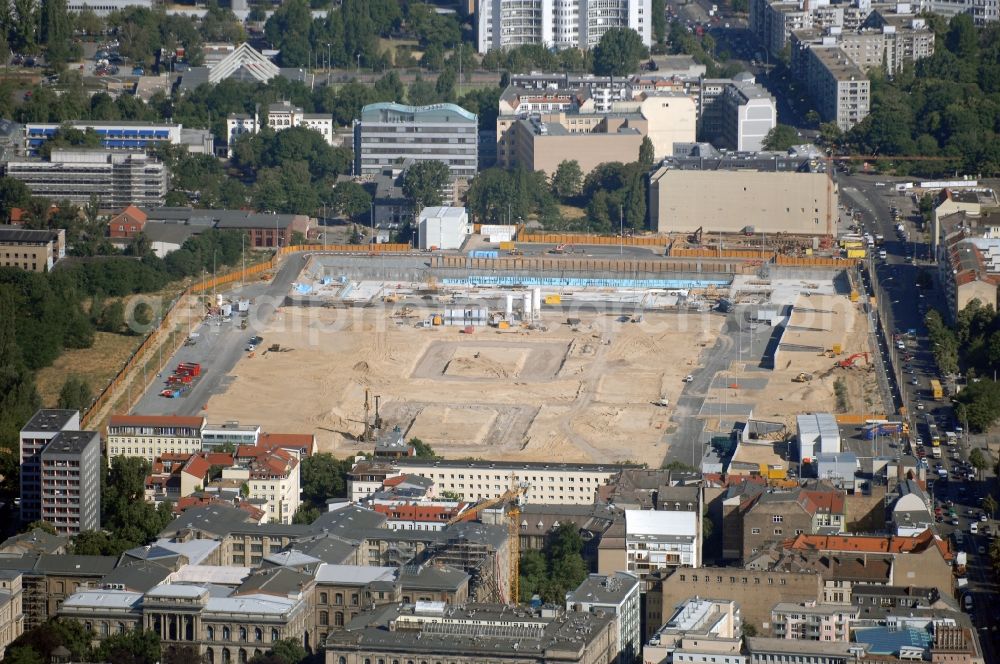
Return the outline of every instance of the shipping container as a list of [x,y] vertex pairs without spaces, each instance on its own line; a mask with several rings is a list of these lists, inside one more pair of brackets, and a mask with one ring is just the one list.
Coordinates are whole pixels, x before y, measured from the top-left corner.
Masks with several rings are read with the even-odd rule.
[[550,305],[561,304],[561,294],[550,294],[545,296],[544,301],[545,304]]
[[500,250],[505,251],[509,251],[515,249],[515,243],[511,241],[506,241],[504,242],[500,242],[499,246]]
[[866,250],[862,248],[858,249],[847,249],[847,258],[855,258],[862,259],[866,257]]
[[943,390],[940,381],[936,379],[930,379],[930,385],[933,399],[936,401],[941,401],[943,398]]
[[489,259],[495,259],[499,258],[499,252],[496,250],[475,250],[470,253],[470,258]]

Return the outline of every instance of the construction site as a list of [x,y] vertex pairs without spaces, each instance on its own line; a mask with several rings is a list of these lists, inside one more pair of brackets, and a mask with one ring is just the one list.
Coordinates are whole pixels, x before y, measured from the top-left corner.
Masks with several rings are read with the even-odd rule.
[[[792,424],[798,412],[831,409],[838,377],[846,382],[850,410],[875,409],[870,372],[853,358],[853,369],[834,369],[834,363],[867,350],[867,321],[831,270],[820,280],[720,275],[650,275],[642,279],[524,276],[508,274],[449,276],[449,271],[398,271],[398,281],[359,276],[334,257],[317,256],[307,261],[281,307],[257,330],[272,348],[296,348],[296,353],[258,352],[246,355],[235,365],[223,393],[213,395],[205,406],[211,419],[264,422],[273,430],[314,430],[322,450],[342,455],[366,448],[376,426],[401,428],[407,438],[420,438],[442,456],[532,461],[635,462],[657,467],[669,456],[673,438],[683,438],[688,418],[702,423],[695,439],[703,442],[740,420],[757,419]],[[808,333],[823,341],[810,351],[781,346],[784,335]],[[802,297],[815,298],[812,313],[794,310]],[[691,413],[687,396],[694,395],[701,406]]]

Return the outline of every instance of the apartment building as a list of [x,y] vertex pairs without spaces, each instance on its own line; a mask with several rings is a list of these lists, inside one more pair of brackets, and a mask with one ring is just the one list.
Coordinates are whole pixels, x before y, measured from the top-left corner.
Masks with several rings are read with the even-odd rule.
[[770,624],[771,636],[777,638],[831,642],[829,641],[845,642],[850,641],[850,631],[852,622],[857,620],[860,612],[858,606],[846,606],[839,604],[828,604],[811,601],[802,603],[778,602],[772,610]]
[[456,664],[544,662],[557,661],[567,664],[610,664],[618,659],[620,651],[615,616],[587,613],[561,613],[543,615],[498,604],[472,604],[449,606],[441,602],[418,602],[414,604],[396,604],[379,607],[361,614],[341,631],[332,633],[326,640],[325,664],[362,664],[366,661],[447,661]]
[[708,141],[717,147],[744,152],[756,152],[763,150],[763,141],[768,132],[777,125],[776,100],[761,86],[756,83],[754,76],[747,74],[732,80],[718,79],[703,79],[700,88],[699,138]]
[[763,637],[746,637],[745,642],[748,664],[775,664],[781,662],[794,662],[798,664],[856,664],[859,660],[859,655],[864,652],[864,647],[847,642],[826,642],[814,643],[810,641]]
[[40,409],[32,417],[22,428],[19,435],[20,480],[20,521],[27,523],[41,519],[41,453],[48,444],[60,431],[75,431],[80,429],[80,413],[74,410]]
[[268,520],[289,525],[301,502],[300,495],[300,466],[298,458],[293,454],[285,450],[243,446],[238,448],[234,458],[234,465],[222,470],[221,485],[238,482],[247,485],[249,499],[262,501]]
[[268,105],[267,126],[276,132],[292,127],[303,127],[311,129],[321,134],[329,145],[334,145],[333,117],[329,114],[306,113],[301,109],[286,101]]
[[1000,4],[995,0],[920,0],[916,5],[921,11],[934,13],[948,18],[960,14],[969,14],[973,17],[974,25],[983,26],[1000,21]]
[[100,459],[100,434],[96,432],[63,430],[54,436],[44,447],[39,455],[41,511],[41,519],[53,525],[60,535],[73,536],[83,531],[100,529],[100,492],[101,482]]
[[609,573],[615,570],[625,570],[636,575],[644,582],[649,574],[660,569],[675,567],[689,567],[696,568],[701,566],[701,519],[699,514],[689,511],[625,510],[625,518],[616,522],[605,533],[598,548],[598,573]]
[[204,417],[129,415],[113,415],[109,421],[106,434],[106,453],[109,461],[116,456],[141,457],[153,464],[157,458],[167,454],[193,454],[202,450],[202,433],[206,422]]
[[742,624],[740,608],[737,602],[730,600],[703,598],[696,596],[680,602],[662,627],[649,626],[657,630],[643,649],[643,660],[648,664],[670,664],[674,662],[695,662],[709,664],[713,662],[724,662],[728,664],[745,664],[746,658],[741,654],[742,638]]
[[[835,490],[810,490],[799,488],[791,491],[765,491],[742,503],[737,510],[728,510],[724,507],[724,525],[737,530],[741,530],[743,535],[742,561],[748,561],[765,549],[769,543],[779,542],[802,534],[834,534],[844,532],[846,525],[846,503],[843,493]],[[741,519],[743,523],[739,526],[731,522],[736,519]]]
[[100,208],[123,208],[131,204],[155,207],[164,205],[169,182],[169,171],[163,163],[141,152],[99,150],[73,148],[75,149],[54,149],[47,160],[20,157],[7,161],[4,175],[21,181],[30,189],[33,195],[46,197],[52,200],[66,200],[78,204],[88,204],[92,197],[97,197]]
[[[980,192],[958,192],[949,194],[949,198],[938,208],[963,207],[960,211],[936,215],[936,224],[938,235],[936,246],[939,278],[945,297],[947,319],[954,322],[962,310],[973,300],[979,300],[983,306],[998,305],[997,288],[1000,282],[1000,237],[996,237],[992,229],[1000,226],[1000,214],[994,211],[980,212],[978,199],[986,196]],[[966,208],[974,208],[977,212],[971,212]]]
[[418,107],[392,103],[378,103],[365,106],[354,126],[355,176],[374,176],[408,161],[416,162],[434,160],[442,162],[448,167],[453,181],[468,181],[474,177],[478,168],[478,121],[476,115],[454,104],[438,104]]
[[31,230],[11,225],[0,225],[0,266],[19,268],[23,270],[37,272],[49,272],[59,260],[65,257],[65,229],[43,230]]
[[801,55],[803,64],[798,68],[804,72],[804,82],[806,87],[817,106],[817,110],[824,121],[835,123],[842,131],[846,131],[868,116],[870,109],[870,82],[864,72],[857,66],[840,46],[821,45],[805,49],[805,53]]
[[483,54],[495,49],[514,47],[522,45],[539,45],[548,48],[580,48],[586,50],[596,47],[604,33],[613,28],[630,28],[638,33],[644,44],[652,46],[652,12],[650,0],[616,0],[609,2],[605,0],[477,0],[475,4],[475,18],[478,51]]
[[628,465],[576,464],[560,463],[444,460],[410,457],[395,460],[390,466],[395,469],[395,474],[403,473],[425,477],[434,481],[439,492],[446,491],[454,493],[464,501],[477,501],[501,495],[512,486],[526,485],[523,498],[527,502],[562,504],[592,504],[596,489],[606,483],[621,469],[635,467]]
[[632,664],[642,660],[640,593],[641,583],[636,575],[625,572],[617,572],[607,575],[591,574],[577,588],[566,593],[566,612],[603,612],[617,617],[618,641],[621,654],[618,660],[619,664]]

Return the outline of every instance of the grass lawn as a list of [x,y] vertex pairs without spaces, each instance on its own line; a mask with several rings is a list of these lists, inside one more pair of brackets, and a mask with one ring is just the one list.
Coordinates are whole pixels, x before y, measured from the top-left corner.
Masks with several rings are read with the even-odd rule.
[[144,337],[135,335],[123,335],[96,331],[93,346],[85,349],[73,349],[64,351],[51,366],[39,370],[36,374],[37,389],[44,406],[51,408],[57,405],[59,393],[67,377],[74,375],[86,379],[95,397],[111,381]]
[[582,218],[586,216],[586,212],[584,208],[568,205],[560,204],[559,206],[560,213],[563,218],[568,220]]

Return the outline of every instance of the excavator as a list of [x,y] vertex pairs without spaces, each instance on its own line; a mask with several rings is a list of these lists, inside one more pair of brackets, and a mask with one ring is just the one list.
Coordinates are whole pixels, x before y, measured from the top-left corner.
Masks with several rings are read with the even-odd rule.
[[856,361],[857,360],[863,357],[867,365],[869,362],[869,352],[860,352],[854,354],[843,360],[836,362],[835,366],[841,368],[850,368],[854,366]]
[[703,227],[700,226],[699,228],[695,230],[692,234],[688,236],[687,240],[689,244],[698,245],[702,244],[703,231]]
[[573,249],[573,245],[569,243],[560,244],[554,248],[549,250],[549,253],[554,254],[559,254],[572,253]]

